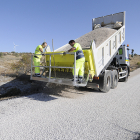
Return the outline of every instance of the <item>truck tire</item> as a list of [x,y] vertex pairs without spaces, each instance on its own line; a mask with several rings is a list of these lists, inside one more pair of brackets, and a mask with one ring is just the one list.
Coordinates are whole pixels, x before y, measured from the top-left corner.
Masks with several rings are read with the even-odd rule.
[[113,70],[112,72],[111,70],[111,88],[113,89],[117,87],[118,83],[118,74],[117,70]]
[[128,76],[130,76],[130,67],[126,67],[128,68]]
[[99,81],[102,83],[102,87],[100,89],[101,91],[106,93],[110,90],[111,86],[111,71],[110,70],[106,70],[102,80],[103,81]]

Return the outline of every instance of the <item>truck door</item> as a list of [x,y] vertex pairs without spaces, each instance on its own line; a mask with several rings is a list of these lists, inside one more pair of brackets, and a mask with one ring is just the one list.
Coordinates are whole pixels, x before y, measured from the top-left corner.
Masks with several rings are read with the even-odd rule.
[[118,49],[118,54],[116,56],[117,59],[119,64],[127,64],[129,67],[129,56],[127,52],[127,47],[123,46]]

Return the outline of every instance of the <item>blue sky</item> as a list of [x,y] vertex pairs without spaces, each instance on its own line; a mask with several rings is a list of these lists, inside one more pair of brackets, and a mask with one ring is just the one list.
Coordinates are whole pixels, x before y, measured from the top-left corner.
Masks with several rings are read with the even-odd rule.
[[101,1],[93,0],[0,0],[0,52],[10,52],[14,50],[13,41],[17,45],[16,52],[34,52],[35,48],[42,43],[45,39],[51,48],[52,45],[52,38],[54,41],[54,48],[56,49],[66,44],[69,40],[77,38],[91,31],[92,18],[94,18],[111,14],[126,11],[126,37],[125,44],[129,44],[131,49],[132,47],[135,51],[135,53],[140,54],[140,49],[139,45],[140,37],[140,0],[99,0]]

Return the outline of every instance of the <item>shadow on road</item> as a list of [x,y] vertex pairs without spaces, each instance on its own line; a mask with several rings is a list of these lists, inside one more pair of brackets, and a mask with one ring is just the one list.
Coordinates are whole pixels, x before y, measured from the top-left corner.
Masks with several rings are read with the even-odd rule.
[[100,89],[96,89],[84,87],[79,87],[78,90],[84,92],[84,91],[87,92],[91,92],[92,93],[97,92],[102,93],[102,92],[98,90]]
[[[50,95],[62,96],[61,92],[67,92],[66,87],[70,87],[69,86],[65,86],[61,85],[51,84],[49,87],[48,84],[46,82],[36,81],[34,81],[30,80],[30,75],[27,75],[23,74],[19,76],[13,75],[15,74],[10,74],[5,76],[4,74],[1,74],[2,80],[5,82],[1,82],[0,91],[0,100],[11,99],[9,98],[14,98],[22,96],[27,96],[25,97],[31,98],[35,100],[46,101],[48,101],[56,99],[56,98],[51,97]],[[37,95],[44,93],[44,96],[29,96],[32,94],[37,94],[35,93],[40,93]],[[10,78],[14,78],[8,82],[9,81],[4,81],[6,77]]]
[[[10,74],[5,76],[6,75],[1,74],[1,78],[0,76],[2,83],[1,81],[0,92],[0,100],[5,99],[11,98],[14,97],[22,96],[38,93],[42,91],[44,86],[45,86],[46,83],[41,82],[37,81],[32,81],[30,80],[30,76],[28,75],[23,74],[19,76],[15,76],[14,74]],[[8,82],[8,78],[13,78],[13,80],[10,79]]]
[[46,102],[58,99],[55,97],[53,97],[49,95],[41,93],[37,93],[39,94],[35,94],[26,96],[24,96],[31,99],[32,100],[36,100]]
[[135,133],[139,135],[136,139],[133,140],[140,140],[140,133]]
[[[38,81],[34,81],[30,80],[30,75],[23,74],[19,76],[17,76],[13,74],[7,74],[6,77],[10,77],[15,79],[8,81],[10,82],[6,82],[0,86],[0,100],[1,100],[18,97],[23,96],[27,96],[25,97],[31,98],[35,100],[45,101],[52,100],[53,100],[53,97],[50,96],[52,95],[71,98],[78,96],[76,95],[83,95],[87,93],[88,92],[94,93],[95,92],[99,92],[100,94],[100,91],[94,89],[81,87],[79,88],[72,87],[64,85],[61,85],[49,83],[49,84],[45,82]],[[31,96],[28,95],[35,94],[37,93],[41,93],[38,95],[40,95],[42,92],[44,97],[40,96]],[[3,73],[3,75],[0,75],[5,78]]]

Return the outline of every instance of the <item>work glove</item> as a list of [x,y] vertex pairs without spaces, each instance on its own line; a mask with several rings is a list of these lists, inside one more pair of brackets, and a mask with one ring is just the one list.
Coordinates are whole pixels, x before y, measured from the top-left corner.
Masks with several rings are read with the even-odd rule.
[[42,56],[45,56],[44,52],[43,54],[42,52]]
[[69,52],[67,51],[62,53],[64,54],[62,55],[65,55]]
[[63,55],[66,55],[66,52],[63,52]]

